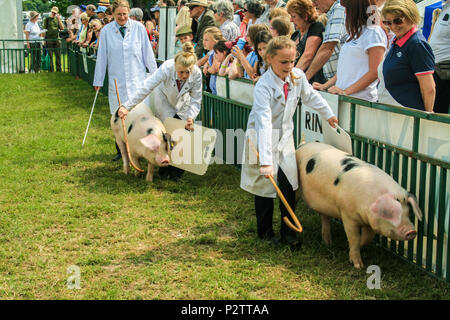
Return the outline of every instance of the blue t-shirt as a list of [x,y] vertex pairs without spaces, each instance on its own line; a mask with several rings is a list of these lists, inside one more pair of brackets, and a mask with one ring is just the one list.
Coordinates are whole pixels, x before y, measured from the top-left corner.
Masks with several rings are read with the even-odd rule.
[[420,75],[431,74],[434,72],[435,60],[431,47],[421,33],[414,26],[406,35],[399,39],[394,40],[393,44],[386,56],[383,66],[383,74],[386,88],[394,99],[403,106],[421,110],[425,110],[418,80],[416,76]]
[[[210,75],[210,81],[209,86],[211,90],[211,92],[215,95],[217,94],[216,85],[216,75]],[[212,66],[213,62],[213,60],[215,52],[213,50],[208,59],[208,61],[209,65]]]
[[[258,59],[257,55],[255,51],[253,51],[249,53],[246,58],[252,67],[254,67],[256,62]],[[250,77],[244,69],[244,78],[251,79]]]

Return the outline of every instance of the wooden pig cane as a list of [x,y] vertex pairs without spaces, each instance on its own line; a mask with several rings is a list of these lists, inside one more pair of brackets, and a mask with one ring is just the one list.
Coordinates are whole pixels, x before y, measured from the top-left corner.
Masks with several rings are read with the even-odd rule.
[[[121,117],[122,124],[123,128],[124,139],[125,141],[127,154],[130,162],[134,169],[142,173],[145,171],[139,168],[134,164],[130,154],[129,146],[128,142],[126,129],[125,126],[125,122],[124,118]],[[119,94],[117,83],[117,81],[118,80],[114,79],[116,92],[117,96],[118,104],[120,109],[121,104]]]
[[[289,204],[274,180],[273,177],[269,176],[269,179],[272,184],[276,190],[277,193],[280,199],[281,200],[291,216],[296,226],[294,226],[286,216],[283,218],[284,222],[292,229],[297,232],[301,233],[303,230],[302,226],[296,216]],[[253,144],[250,138],[248,140],[250,145],[255,153],[257,157],[258,161],[259,159],[259,154],[257,150]]]

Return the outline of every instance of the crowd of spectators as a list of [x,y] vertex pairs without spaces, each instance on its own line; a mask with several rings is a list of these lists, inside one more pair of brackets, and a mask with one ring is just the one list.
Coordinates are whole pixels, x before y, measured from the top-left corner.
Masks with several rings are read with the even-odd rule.
[[[182,44],[188,41],[193,42],[198,60],[198,66],[203,68],[203,74],[207,77],[206,88],[215,94],[215,75],[226,75],[231,79],[242,77],[256,82],[266,70],[264,62],[264,49],[273,37],[288,36],[296,43],[297,51],[295,66],[303,71],[315,89],[421,110],[448,113],[450,101],[449,72],[450,48],[447,37],[449,33],[449,0],[445,0],[440,15],[436,14],[432,33],[428,42],[418,28],[420,17],[414,0],[215,0],[180,0],[176,3],[172,0],[160,0],[155,7],[142,9],[133,7],[129,14],[130,18],[140,22],[144,25],[156,57],[158,51],[160,7],[177,6],[175,53],[181,50]],[[98,6],[89,5],[74,9],[71,16],[66,19],[67,41],[94,55],[101,35],[101,28],[113,20],[109,1],[101,1]],[[49,29],[61,29],[58,20],[45,19]],[[36,38],[36,31],[30,20],[29,34]],[[58,44],[46,43],[54,46]]]

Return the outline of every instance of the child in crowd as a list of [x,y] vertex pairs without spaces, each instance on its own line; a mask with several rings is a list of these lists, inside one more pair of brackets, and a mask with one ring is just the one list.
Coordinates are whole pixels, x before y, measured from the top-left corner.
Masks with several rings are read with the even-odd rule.
[[254,44],[256,36],[258,33],[264,30],[269,31],[268,25],[263,24],[256,24],[249,27],[246,40],[247,40],[249,46],[254,49],[246,56],[242,50],[239,47],[235,46],[232,49],[232,54],[238,59],[240,64],[242,65],[241,68],[243,68],[244,78],[251,79],[255,77],[254,68],[255,64],[257,60],[257,56],[255,51]]
[[[236,63],[237,59],[235,59],[231,53],[231,49],[233,44],[231,41],[218,41],[214,47],[215,53],[215,57],[217,57],[217,61],[221,61],[219,72],[219,76],[229,76],[238,72]],[[243,73],[239,74],[242,78]]]
[[[176,54],[182,50],[182,45],[186,42],[192,42],[193,40],[193,34],[192,29],[188,26],[182,26],[180,27],[179,27],[176,33],[177,40],[175,44],[175,54]],[[195,49],[195,44],[194,47]]]
[[283,16],[279,16],[271,20],[270,25],[270,30],[272,34],[273,37],[282,36],[291,36],[293,32],[293,29],[292,24],[289,18]]
[[[295,209],[295,191],[299,186],[293,131],[294,127],[293,116],[296,110],[299,99],[306,105],[313,107],[333,127],[337,124],[338,120],[329,106],[319,93],[312,88],[303,71],[294,67],[296,52],[296,44],[286,36],[272,38],[267,47],[264,60],[268,69],[261,77],[255,86],[254,93],[254,102],[249,116],[244,147],[244,156],[241,177],[241,188],[255,195],[255,206],[258,238],[267,240],[271,243],[278,243],[272,227],[272,220],[274,205],[274,199],[277,194],[268,177],[273,177],[292,209]],[[280,233],[282,240],[286,242],[292,250],[299,250],[302,244],[294,232],[283,221],[283,217],[291,217],[283,204],[280,200],[281,222]],[[255,155],[256,147],[259,153],[259,160]]]
[[214,49],[214,45],[219,41],[223,41],[225,40],[219,28],[215,27],[209,27],[204,31],[203,38],[203,45],[205,49],[209,51],[207,54],[208,59],[203,68],[203,74],[206,76],[210,75],[209,88],[213,94],[217,94],[216,89],[216,75],[218,72],[221,64],[214,63],[214,56],[215,54]]
[[256,83],[263,74],[265,73],[266,69],[263,56],[264,57],[266,49],[268,44],[272,38],[272,36],[269,32],[265,31],[260,31],[256,36],[254,45],[255,47],[255,51],[258,59],[255,65],[254,72],[253,82]]

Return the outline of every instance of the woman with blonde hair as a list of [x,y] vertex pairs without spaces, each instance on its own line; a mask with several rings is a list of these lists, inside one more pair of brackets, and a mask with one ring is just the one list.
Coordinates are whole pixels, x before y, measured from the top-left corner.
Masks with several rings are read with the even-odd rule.
[[393,42],[384,60],[382,72],[385,88],[388,94],[384,95],[380,95],[380,103],[394,99],[398,105],[425,111],[433,112],[436,91],[433,76],[435,65],[435,58],[431,47],[423,36],[417,26],[420,21],[420,15],[414,0],[387,0],[382,10],[383,24],[389,28],[395,35]]
[[[320,22],[318,20],[319,15],[311,0],[290,0],[287,5],[287,10],[291,17],[291,22],[295,24],[296,29],[291,38],[297,45],[297,54],[296,67],[301,69],[306,72],[311,64],[318,50],[322,43],[323,37],[323,33],[325,29],[324,25]],[[311,80],[312,81],[323,83],[326,81],[321,68]]]
[[[150,103],[154,110],[154,115],[163,122],[167,118],[172,117],[186,121],[186,130],[192,130],[195,119],[200,112],[202,97],[202,73],[196,64],[197,57],[194,51],[194,47],[191,42],[187,42],[182,45],[182,50],[172,59],[167,60],[160,66],[156,72],[146,79],[143,83],[139,85],[139,89],[119,108],[119,116],[123,118],[137,105],[143,101],[154,90],[154,102]],[[160,176],[170,177],[176,180],[180,178],[184,171],[171,166],[160,169]]]

